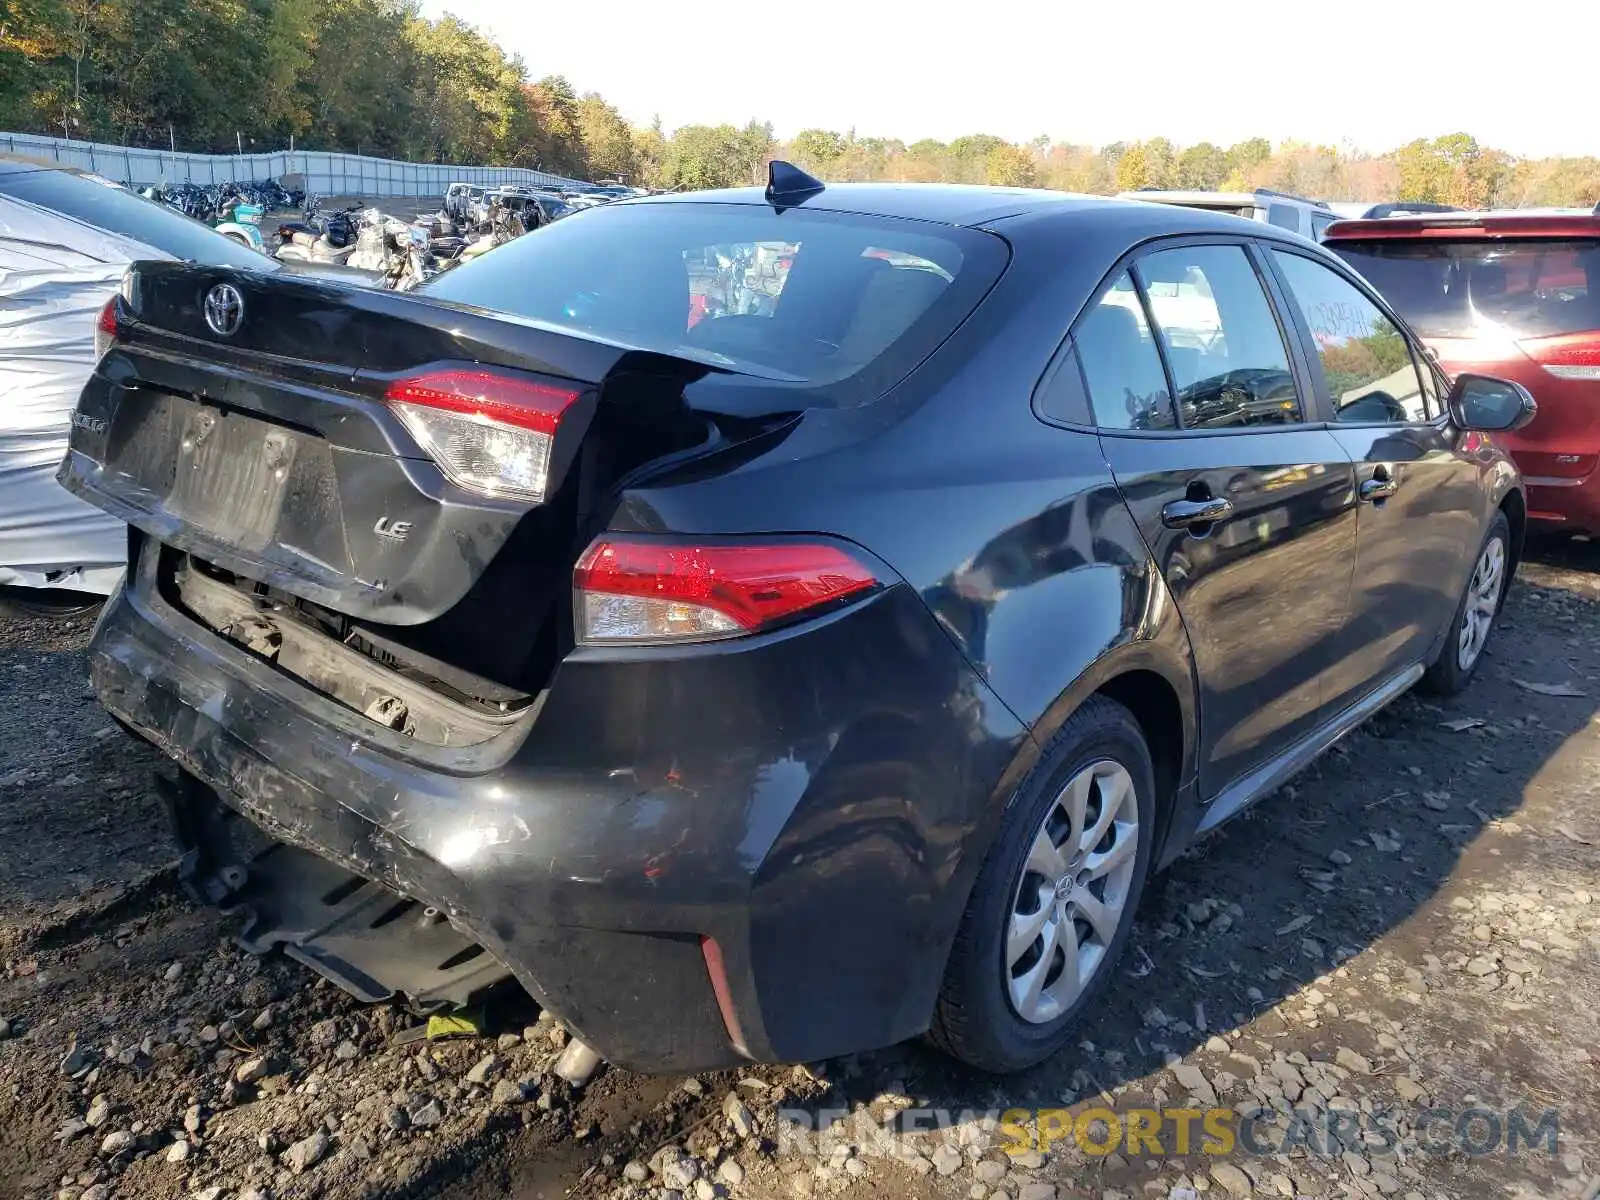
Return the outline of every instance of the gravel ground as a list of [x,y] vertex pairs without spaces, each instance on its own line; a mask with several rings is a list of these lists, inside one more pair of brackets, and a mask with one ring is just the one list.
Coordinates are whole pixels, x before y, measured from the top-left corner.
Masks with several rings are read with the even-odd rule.
[[[177,898],[163,816],[148,783],[158,759],[113,729],[82,681],[90,618],[0,614],[0,1133],[0,1197],[82,1200],[532,1196],[667,1200],[755,1197],[945,1197],[975,1200],[1191,1200],[1195,1196],[1586,1197],[1600,1195],[1595,1084],[1600,1075],[1600,812],[1600,638],[1600,553],[1580,546],[1546,553],[1524,570],[1478,682],[1444,706],[1408,696],[1156,881],[1111,995],[1073,1050],[1015,1080],[972,1076],[917,1044],[830,1062],[674,1080],[603,1071],[578,1093],[549,1073],[566,1031],[516,997],[489,1008],[482,1038],[424,1041],[403,1009],[360,1006],[289,961],[255,959],[231,947],[223,919]],[[1279,1113],[1254,1128],[1272,1146],[1307,1113],[1335,1136],[1301,1133],[1285,1154],[1202,1154],[1199,1117],[1191,1141],[1109,1147],[1091,1110],[1212,1108]],[[994,1118],[1009,1108],[1062,1110],[1038,1119],[1056,1130],[1088,1111],[1075,1138],[1030,1151]],[[1510,1108],[1532,1128],[1552,1109],[1560,1132],[1509,1154]],[[1457,1113],[1483,1109],[1465,1142],[1450,1137]],[[836,1136],[806,1137],[801,1124],[845,1118]]]

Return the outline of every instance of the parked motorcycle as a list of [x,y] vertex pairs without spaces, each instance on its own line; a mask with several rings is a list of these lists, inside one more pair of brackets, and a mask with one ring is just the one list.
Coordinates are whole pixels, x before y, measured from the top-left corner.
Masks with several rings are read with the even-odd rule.
[[359,205],[339,210],[323,210],[321,197],[312,196],[308,200],[300,221],[281,223],[277,230],[278,244],[273,256],[286,261],[303,261],[345,264],[355,250],[358,234],[357,215],[361,210]]
[[264,254],[266,250],[265,241],[259,227],[264,211],[263,205],[246,202],[242,196],[236,195],[224,200],[218,212],[218,219],[213,226],[218,232],[240,244]]

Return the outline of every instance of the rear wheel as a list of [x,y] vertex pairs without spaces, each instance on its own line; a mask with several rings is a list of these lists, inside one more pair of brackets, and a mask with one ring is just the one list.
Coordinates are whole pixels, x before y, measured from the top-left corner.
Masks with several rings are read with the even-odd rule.
[[0,587],[0,609],[7,609],[32,616],[55,619],[80,616],[95,612],[105,603],[105,597],[95,594],[63,589],[22,587]]
[[1464,689],[1477,668],[1499,613],[1511,576],[1509,524],[1503,512],[1497,512],[1491,523],[1470,574],[1440,655],[1424,675],[1425,689],[1440,694],[1454,694]]
[[1061,729],[1013,803],[976,882],[949,960],[928,1038],[956,1059],[986,1071],[1007,1072],[1025,1069],[1066,1045],[1079,1018],[1108,983],[1131,932],[1135,911],[1149,872],[1155,820],[1154,782],[1150,755],[1137,722],[1123,706],[1098,695],[1090,700]]

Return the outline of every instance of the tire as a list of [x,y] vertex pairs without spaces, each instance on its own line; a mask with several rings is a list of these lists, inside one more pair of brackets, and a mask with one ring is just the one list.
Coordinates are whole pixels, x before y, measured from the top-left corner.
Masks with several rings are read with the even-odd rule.
[[[1151,756],[1137,722],[1124,706],[1098,695],[1084,704],[1057,733],[1011,804],[980,871],[955,938],[927,1039],[951,1057],[986,1072],[1011,1073],[1033,1066],[1066,1046],[1079,1019],[1106,987],[1127,944],[1150,868],[1157,811]],[[1069,818],[1075,786],[1090,777],[1081,826],[1088,832],[1109,799],[1116,805],[1108,832],[1083,862],[1091,865],[1117,851],[1117,866],[1089,884],[1089,895],[1075,885],[1089,872],[1074,859],[1075,836]],[[1077,961],[1090,969],[1077,987],[1066,978],[1064,940],[1069,923],[1082,946]],[[1056,887],[1034,866],[1057,861],[1038,842],[1043,835],[1060,848],[1066,875]],[[1032,928],[1025,909],[1044,922],[1038,935],[1016,958],[1008,954],[1008,943],[1020,947]],[[1097,899],[1101,920],[1065,916]],[[1047,951],[1056,965],[1038,973]],[[1128,831],[1126,817],[1136,815],[1136,827]]]
[[246,248],[251,248],[249,241],[242,235],[234,233],[225,233],[223,236]]
[[[1466,687],[1482,660],[1484,650],[1491,636],[1511,580],[1512,566],[1509,523],[1504,513],[1497,511],[1489,526],[1464,588],[1439,656],[1426,672],[1421,682],[1424,690],[1439,695],[1455,695]],[[1484,574],[1493,562],[1498,562],[1498,570],[1491,589],[1486,593]],[[1465,633],[1469,619],[1477,622],[1477,632],[1470,637]]]
[[0,608],[31,616],[51,619],[75,617],[97,612],[105,603],[105,597],[88,593],[54,588],[4,587],[0,590]]

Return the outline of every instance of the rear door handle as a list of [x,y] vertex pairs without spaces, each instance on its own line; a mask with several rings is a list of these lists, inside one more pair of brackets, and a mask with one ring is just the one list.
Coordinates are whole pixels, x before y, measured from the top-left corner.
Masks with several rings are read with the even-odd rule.
[[1210,525],[1225,517],[1233,511],[1233,503],[1225,497],[1210,497],[1201,499],[1187,499],[1171,501],[1162,507],[1161,516],[1163,525],[1170,529],[1193,529],[1199,526]]
[[1394,495],[1398,490],[1399,482],[1386,474],[1376,475],[1360,484],[1359,491],[1359,498],[1365,502],[1377,503]]

